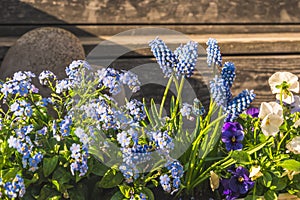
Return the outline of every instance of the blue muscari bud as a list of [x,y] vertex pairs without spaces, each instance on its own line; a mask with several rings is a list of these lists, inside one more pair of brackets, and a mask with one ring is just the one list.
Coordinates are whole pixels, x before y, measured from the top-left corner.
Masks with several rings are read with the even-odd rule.
[[178,75],[186,75],[184,76],[189,77],[192,75],[195,68],[198,56],[198,43],[190,41],[185,45],[178,47],[174,52],[178,60],[178,62],[175,69]]
[[231,62],[225,62],[224,66],[223,67],[221,72],[221,76],[227,83],[230,88],[232,87],[233,82],[235,78],[235,67],[233,63]]
[[221,67],[222,65],[222,58],[220,50],[220,48],[216,39],[211,38],[210,37],[206,43],[207,45],[208,46],[206,50],[207,52],[207,63],[209,67],[214,66],[212,65],[217,65]]
[[193,102],[193,111],[194,115],[199,116],[199,115],[203,115],[205,113],[205,109],[201,102],[198,98],[195,98]]
[[238,118],[241,113],[250,107],[251,101],[252,103],[256,96],[253,92],[253,90],[250,91],[246,89],[247,90],[242,91],[239,95],[232,99],[228,104],[226,111],[228,114],[227,118],[224,120],[227,122],[232,122],[237,118]]
[[210,80],[210,89],[212,97],[217,104],[218,105],[224,107],[222,108],[226,108],[228,104],[228,103],[231,99],[232,95],[229,87],[226,81],[220,77],[216,76],[211,82]]
[[175,56],[172,52],[162,40],[157,37],[156,39],[152,40],[149,44],[149,45],[151,48],[151,50],[162,70],[165,75],[165,76],[170,77],[170,76],[173,72],[173,68],[175,67],[177,62],[178,62]]

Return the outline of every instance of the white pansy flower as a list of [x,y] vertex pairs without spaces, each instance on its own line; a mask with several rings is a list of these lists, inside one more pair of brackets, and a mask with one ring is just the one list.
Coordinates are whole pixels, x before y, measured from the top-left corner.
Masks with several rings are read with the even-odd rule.
[[258,117],[262,119],[261,126],[262,131],[264,135],[269,136],[275,136],[277,132],[278,133],[280,125],[283,123],[283,110],[281,106],[277,103],[276,102],[272,102],[268,103],[264,102],[261,105],[259,115]]
[[300,154],[300,136],[297,136],[293,138],[286,146],[286,147],[289,151],[294,153],[295,154]]
[[268,114],[273,113],[282,117],[283,115],[283,110],[281,106],[276,102],[272,102],[266,103],[268,102],[265,102],[261,103],[260,109],[258,117],[262,119],[264,119]]
[[295,75],[289,72],[276,72],[276,73],[272,75],[269,79],[269,84],[271,88],[272,93],[275,94],[277,99],[280,100],[280,90],[282,89],[275,87],[281,85],[285,81],[288,86],[289,87],[285,89],[289,92],[284,92],[282,98],[283,102],[290,104],[294,102],[294,98],[292,92],[298,93],[299,91],[299,86],[298,77]]
[[263,134],[267,136],[274,136],[279,132],[279,128],[280,126],[283,122],[283,118],[273,113],[272,113],[268,115],[262,120],[262,122],[261,126]]

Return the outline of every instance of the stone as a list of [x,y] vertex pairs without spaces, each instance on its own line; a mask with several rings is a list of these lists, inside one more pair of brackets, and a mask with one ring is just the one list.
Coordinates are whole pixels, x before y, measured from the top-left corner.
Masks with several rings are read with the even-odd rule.
[[79,39],[74,35],[70,32],[60,28],[52,27],[43,27],[28,32],[19,38],[14,45],[10,48],[5,56],[0,69],[0,79],[4,80],[7,77],[11,77],[15,72],[20,71],[30,71],[34,72],[37,76],[44,70],[49,70],[56,74],[59,79],[64,78],[65,76],[65,67],[69,65],[73,60],[84,59],[85,55],[83,47]]

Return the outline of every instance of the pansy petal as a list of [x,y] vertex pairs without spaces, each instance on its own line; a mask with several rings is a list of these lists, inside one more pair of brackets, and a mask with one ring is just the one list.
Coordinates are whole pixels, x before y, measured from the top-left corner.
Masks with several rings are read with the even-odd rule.
[[268,81],[271,88],[271,90],[273,94],[280,93],[280,89],[278,88],[276,88],[276,86],[281,84],[282,82],[281,72],[277,72],[275,73],[270,77]]
[[282,117],[283,115],[283,110],[281,106],[276,102],[269,102],[269,105],[270,103],[272,113],[273,113]]
[[280,125],[283,123],[283,119],[279,116],[273,113],[267,115],[263,120],[261,124],[262,131],[264,135],[269,136],[275,136],[277,132],[278,133]]
[[265,102],[262,102],[260,108],[259,114],[258,117],[262,119],[263,119],[269,114],[272,112],[272,107],[269,103]]
[[[294,101],[294,97],[292,93],[289,94],[289,95],[285,93],[283,93],[282,97],[282,101],[287,104],[292,104]],[[276,94],[276,99],[279,100],[280,100],[280,94]]]

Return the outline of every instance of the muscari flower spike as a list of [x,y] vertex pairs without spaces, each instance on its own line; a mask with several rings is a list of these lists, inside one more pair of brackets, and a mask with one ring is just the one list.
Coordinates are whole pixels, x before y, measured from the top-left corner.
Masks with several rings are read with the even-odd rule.
[[210,89],[212,97],[218,105],[224,107],[222,108],[226,108],[228,104],[228,103],[231,99],[232,96],[229,85],[228,84],[223,78],[216,76],[215,77],[211,82],[210,80]]
[[246,89],[247,90],[242,91],[239,95],[232,99],[228,104],[226,111],[228,114],[227,118],[224,120],[227,122],[232,122],[237,118],[238,118],[241,113],[245,110],[249,108],[251,103],[252,103],[255,98],[256,95],[253,92],[253,90],[250,91]]
[[207,50],[207,63],[209,67],[214,66],[212,65],[217,65],[221,67],[222,65],[222,58],[220,50],[220,48],[216,39],[210,38],[209,38],[207,42],[206,41],[207,47],[206,52]]
[[183,75],[187,77],[190,77],[195,69],[196,64],[198,55],[198,43],[194,42],[191,41],[184,45],[182,45],[176,49],[173,53],[161,39],[157,38],[152,41],[149,44],[150,47],[152,52],[166,77],[169,77],[175,72],[177,76]]
[[173,53],[162,40],[157,37],[156,39],[152,40],[149,44],[150,47],[152,52],[166,77],[170,77],[173,72],[173,69],[178,61],[176,57]]
[[175,71],[176,71],[178,75],[186,75],[184,76],[189,77],[192,75],[196,65],[198,54],[198,43],[190,41],[186,45],[182,45],[175,50],[174,53],[177,56],[178,62],[176,65]]
[[235,78],[235,67],[233,63],[231,62],[225,62],[225,63],[222,69],[221,73],[221,77],[223,78],[230,88],[231,88]]

